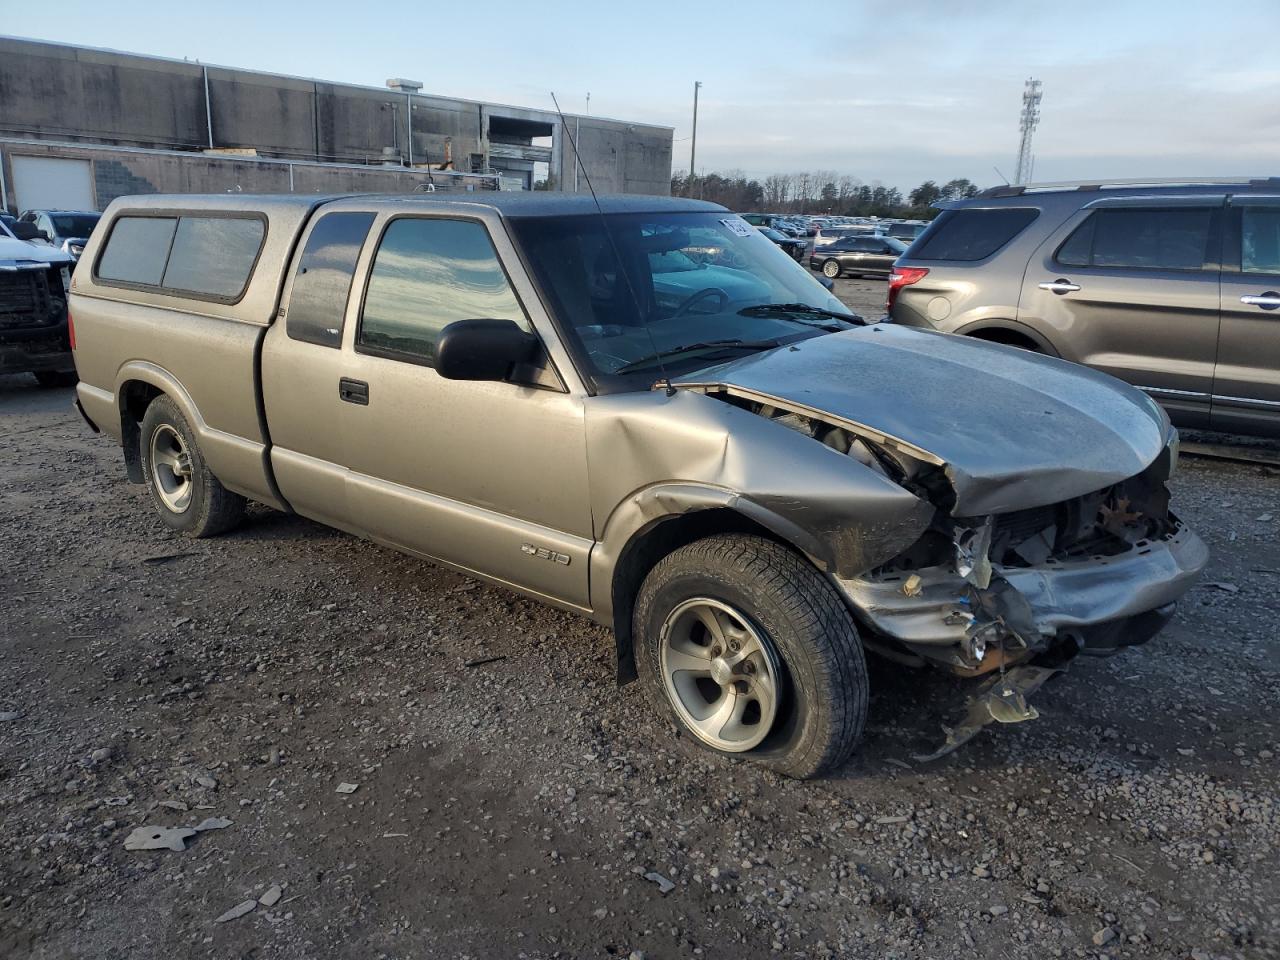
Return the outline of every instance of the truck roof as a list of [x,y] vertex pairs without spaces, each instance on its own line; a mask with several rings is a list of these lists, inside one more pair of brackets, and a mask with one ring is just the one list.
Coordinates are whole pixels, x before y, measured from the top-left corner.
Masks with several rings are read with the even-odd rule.
[[[262,195],[240,194],[191,194],[173,195],[157,194],[121,197],[113,202],[112,206],[139,210],[235,210],[248,209],[265,212],[313,208],[337,200],[362,200],[426,208],[433,204],[470,205],[489,208],[506,217],[533,217],[593,214],[597,212],[596,200],[590,194],[547,191],[442,191],[422,194],[355,194],[333,195],[296,194]],[[715,212],[726,208],[714,203],[686,198],[629,194],[599,195],[599,210],[610,213]]]

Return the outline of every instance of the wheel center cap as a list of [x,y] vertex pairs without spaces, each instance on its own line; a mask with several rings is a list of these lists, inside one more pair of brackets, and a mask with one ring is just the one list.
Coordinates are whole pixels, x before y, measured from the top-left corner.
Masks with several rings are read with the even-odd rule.
[[716,657],[711,662],[710,670],[713,681],[721,686],[726,686],[732,682],[734,678],[732,669],[722,657]]

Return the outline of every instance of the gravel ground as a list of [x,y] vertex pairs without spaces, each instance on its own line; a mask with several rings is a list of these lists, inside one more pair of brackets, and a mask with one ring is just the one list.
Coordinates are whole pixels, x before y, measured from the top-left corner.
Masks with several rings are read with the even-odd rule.
[[[1108,660],[1079,660],[1035,696],[1041,720],[987,731],[954,755],[928,765],[915,762],[959,711],[963,684],[874,662],[868,736],[856,759],[828,779],[801,784],[699,753],[649,712],[637,687],[615,688],[609,634],[588,622],[293,517],[256,508],[244,528],[217,540],[184,541],[161,527],[143,489],[125,483],[119,450],[89,433],[70,407],[70,391],[39,392],[29,378],[0,378],[0,548],[5,576],[0,595],[0,957],[171,960],[176,957],[312,958],[669,957],[1268,957],[1280,955],[1280,812],[1276,705],[1280,700],[1280,472],[1262,467],[1186,458],[1175,482],[1175,506],[1212,544],[1213,563],[1164,635]],[[125,839],[138,825],[193,826],[211,816],[232,822],[189,839],[186,851],[126,851]],[[883,297],[883,282],[842,282],[844,296]]]

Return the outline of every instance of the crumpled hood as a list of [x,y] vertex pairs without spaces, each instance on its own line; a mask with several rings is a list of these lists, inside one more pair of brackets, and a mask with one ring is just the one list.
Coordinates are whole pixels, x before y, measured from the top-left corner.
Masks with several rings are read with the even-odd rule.
[[71,264],[75,259],[59,249],[43,244],[35,244],[13,238],[0,234],[0,267],[8,266],[12,267],[14,263],[29,262],[37,262],[51,264]]
[[880,324],[816,338],[673,378],[673,386],[734,394],[836,421],[873,439],[878,433],[920,450],[944,465],[956,496],[955,516],[977,516],[1048,504],[1087,494],[1142,472],[1161,452],[1167,440],[1168,419],[1156,403],[1140,391],[1102,373],[1067,362],[967,338]]

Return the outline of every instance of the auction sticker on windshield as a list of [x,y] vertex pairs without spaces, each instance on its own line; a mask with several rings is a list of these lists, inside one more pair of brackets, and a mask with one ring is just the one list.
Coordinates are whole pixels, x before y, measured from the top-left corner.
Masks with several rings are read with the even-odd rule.
[[741,237],[750,237],[754,231],[752,227],[741,218],[734,217],[732,218],[723,218],[720,222],[726,226],[733,233]]

